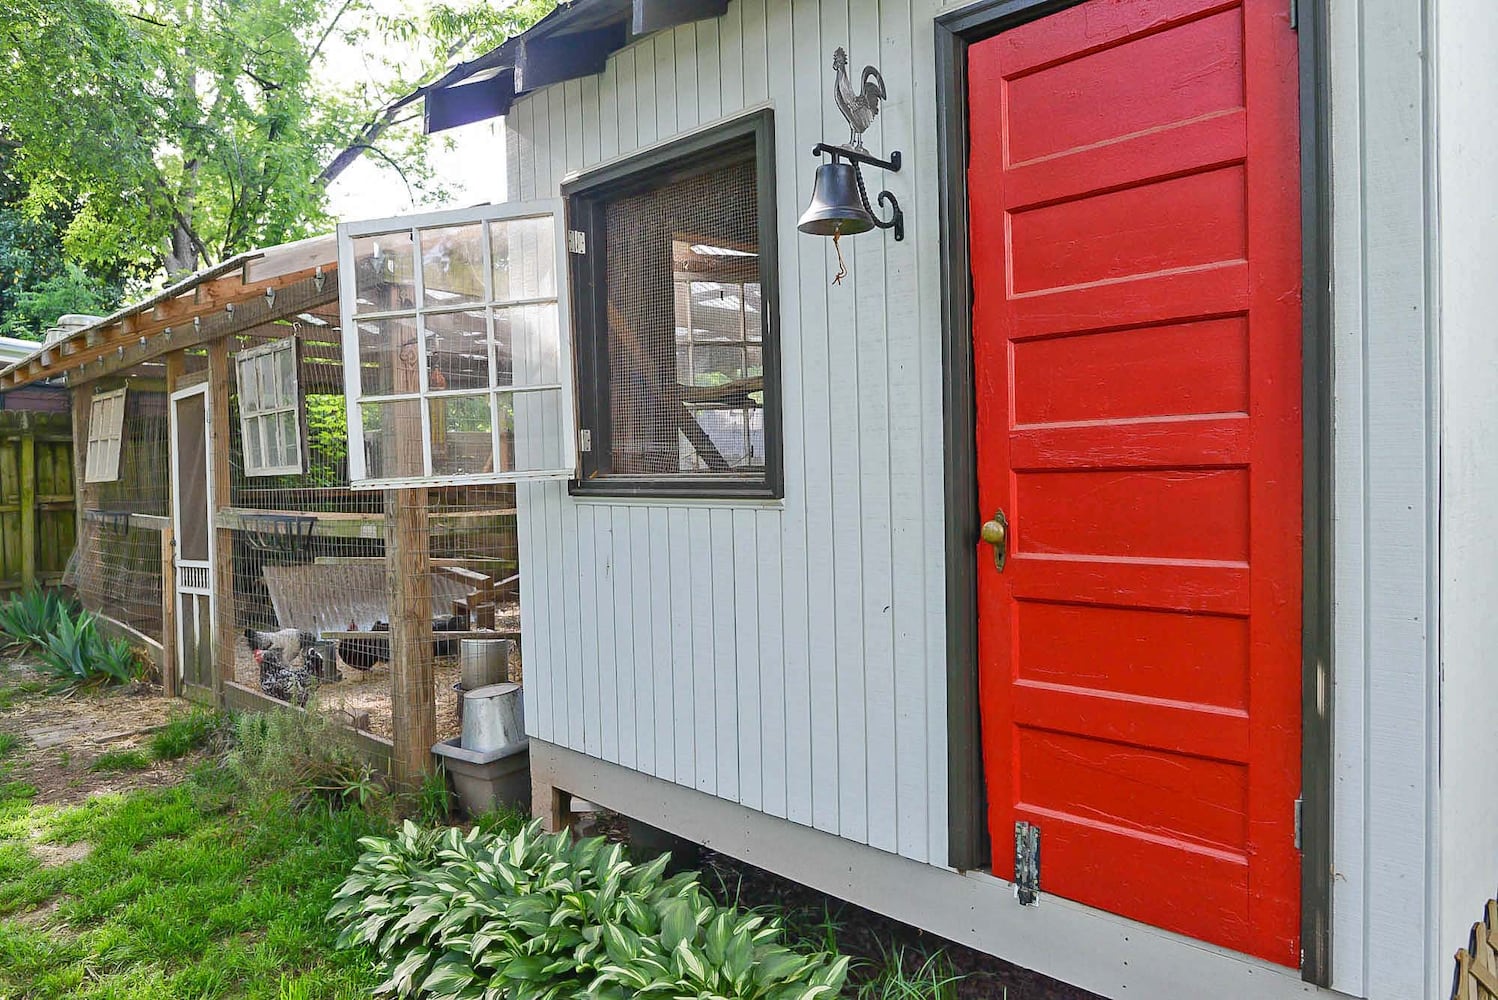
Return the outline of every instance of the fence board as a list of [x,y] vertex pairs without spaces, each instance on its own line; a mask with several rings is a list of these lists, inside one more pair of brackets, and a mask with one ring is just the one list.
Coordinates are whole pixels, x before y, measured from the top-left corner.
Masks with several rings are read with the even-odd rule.
[[34,583],[54,584],[60,581],[75,542],[75,503],[73,492],[71,422],[68,414],[17,410],[0,412],[0,593],[20,590]]

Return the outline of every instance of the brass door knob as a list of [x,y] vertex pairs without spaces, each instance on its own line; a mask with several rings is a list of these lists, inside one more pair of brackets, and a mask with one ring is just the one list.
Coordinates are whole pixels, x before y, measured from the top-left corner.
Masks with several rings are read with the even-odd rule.
[[997,571],[1003,572],[1007,557],[1008,524],[1006,514],[1000,508],[991,520],[984,522],[980,528],[980,540],[993,548],[994,563]]

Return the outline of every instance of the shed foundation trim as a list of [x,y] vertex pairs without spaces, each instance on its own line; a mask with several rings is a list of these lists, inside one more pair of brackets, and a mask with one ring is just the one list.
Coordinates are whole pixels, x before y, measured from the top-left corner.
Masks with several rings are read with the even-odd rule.
[[1218,1000],[1274,1000],[1292,997],[1338,998],[1346,995],[1302,982],[1296,972],[1043,894],[1039,907],[1022,907],[1014,900],[1011,884],[982,873],[964,873],[926,865],[797,824],[530,737],[532,779],[539,799],[543,791],[570,793],[751,864],[985,952],[1108,997],[1159,1000],[1201,1000],[1204,983]]

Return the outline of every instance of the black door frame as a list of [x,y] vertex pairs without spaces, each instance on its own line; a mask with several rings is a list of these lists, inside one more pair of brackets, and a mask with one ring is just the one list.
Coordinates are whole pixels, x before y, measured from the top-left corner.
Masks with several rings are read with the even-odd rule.
[[[976,483],[974,371],[967,203],[967,49],[971,44],[1086,0],[982,0],[935,19],[942,279],[946,587],[949,768],[949,864],[961,870],[986,867],[990,855],[978,705],[976,544],[979,518]],[[1330,985],[1332,799],[1330,698],[1332,674],[1331,643],[1330,195],[1329,98],[1326,0],[1287,0],[1286,10],[1300,36],[1299,57],[1303,280],[1303,359],[1304,507],[1301,848],[1302,852],[1302,977],[1310,983]]]

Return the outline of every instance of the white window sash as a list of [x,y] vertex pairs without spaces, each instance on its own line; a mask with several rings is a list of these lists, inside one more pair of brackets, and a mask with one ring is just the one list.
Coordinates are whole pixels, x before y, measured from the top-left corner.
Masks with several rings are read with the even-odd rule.
[[[239,406],[241,429],[241,451],[246,477],[265,477],[301,474],[303,469],[302,426],[300,411],[299,370],[295,335],[239,353],[236,357],[237,383],[240,387]],[[272,464],[267,461],[267,440],[277,435],[281,415],[292,413],[294,427],[293,462]],[[273,406],[264,406],[265,386],[261,385],[257,373],[261,358],[272,358],[272,378],[277,399],[288,399]],[[288,384],[281,384],[282,369],[277,356],[288,352],[293,355]],[[247,374],[256,380],[253,406],[246,406],[243,388]],[[252,434],[259,443],[258,460],[252,461],[248,442]]]
[[91,401],[85,467],[85,482],[90,484],[118,481],[125,401],[127,389],[123,388],[95,395]]
[[[347,409],[349,478],[351,489],[368,489],[494,483],[575,478],[577,471],[576,418],[564,208],[560,198],[528,202],[519,202],[339,224],[338,233],[340,304],[343,336],[345,400]],[[495,223],[541,217],[552,219],[556,295],[499,300],[494,297],[491,239],[485,238],[482,245],[484,280],[490,296],[478,302],[433,304],[426,301],[419,231],[450,226],[486,222]],[[429,371],[426,318],[474,310],[485,311],[490,375],[489,387],[433,390],[428,384],[416,391],[365,396],[362,392],[359,323],[382,319],[410,319],[416,328],[418,362],[424,379]],[[434,474],[430,400],[483,396],[489,403],[491,469],[499,469],[502,433],[507,422],[513,424],[511,437],[516,453],[527,434],[512,402],[534,393],[556,393],[560,425],[555,431],[558,448],[554,463],[548,457],[545,468],[528,471]],[[559,382],[500,385],[496,384],[493,315],[500,310],[553,303],[556,311]],[[354,242],[367,236],[411,233],[414,305],[408,309],[374,311],[356,314],[357,280],[354,265]],[[375,478],[368,472],[362,403],[394,403],[419,401],[423,475]],[[525,407],[537,413],[550,407]]]

